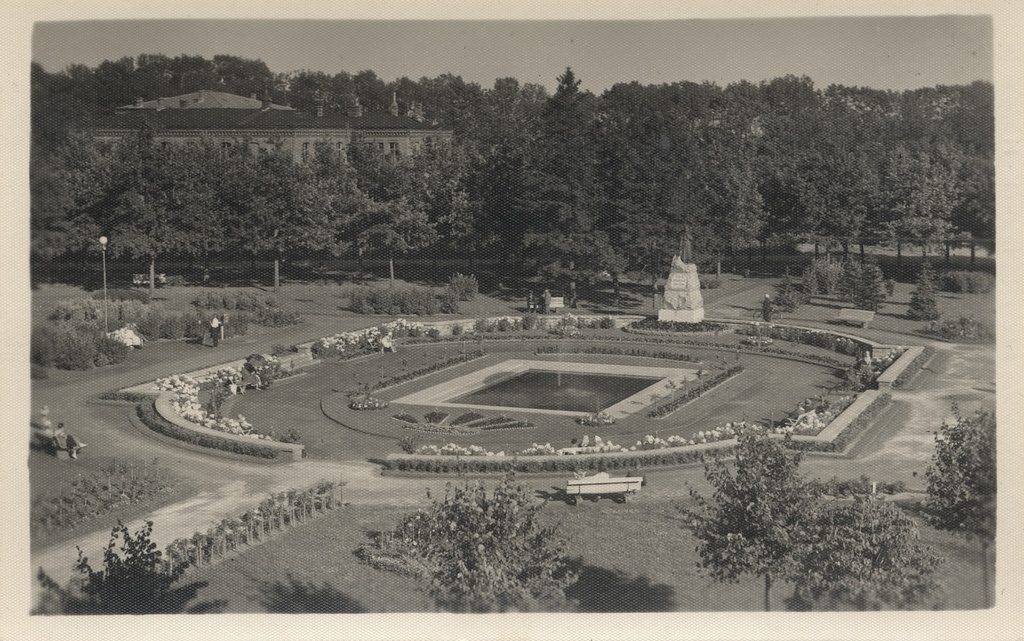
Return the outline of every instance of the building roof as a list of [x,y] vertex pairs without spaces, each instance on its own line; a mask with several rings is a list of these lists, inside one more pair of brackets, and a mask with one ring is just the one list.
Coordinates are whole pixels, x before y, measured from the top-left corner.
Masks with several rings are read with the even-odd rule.
[[314,116],[294,110],[282,110],[220,107],[216,108],[162,109],[134,109],[119,110],[113,114],[96,118],[89,122],[87,128],[95,129],[137,130],[147,126],[156,131],[197,130],[301,130],[305,129],[338,130],[410,130],[429,131],[439,129],[435,125],[407,116],[396,116],[389,113],[373,113],[357,116],[334,113],[327,113],[322,116]]
[[[241,109],[261,109],[265,107],[263,101],[254,97],[245,97],[224,92],[205,90],[169,97],[164,97],[147,101],[140,101],[133,104],[120,107],[117,109],[126,110],[145,109],[149,110],[162,109],[201,109],[218,108]],[[269,103],[268,107],[273,110],[293,110],[291,107]]]

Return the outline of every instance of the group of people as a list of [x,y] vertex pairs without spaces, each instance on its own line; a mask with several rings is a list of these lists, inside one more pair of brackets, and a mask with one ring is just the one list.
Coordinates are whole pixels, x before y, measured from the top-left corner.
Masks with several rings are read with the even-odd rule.
[[49,415],[49,411],[48,407],[44,406],[41,412],[42,416],[41,423],[43,430],[43,436],[56,453],[65,452],[73,459],[77,459],[80,451],[88,445],[77,439],[66,431],[65,424],[61,421],[54,430]]

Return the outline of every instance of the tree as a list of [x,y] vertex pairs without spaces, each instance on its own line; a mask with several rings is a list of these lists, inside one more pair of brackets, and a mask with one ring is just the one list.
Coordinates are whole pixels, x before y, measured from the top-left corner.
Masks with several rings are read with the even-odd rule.
[[911,298],[907,314],[909,318],[916,320],[930,321],[939,319],[939,314],[936,301],[935,280],[929,261],[924,261],[918,279],[916,287],[911,294]]
[[[103,554],[103,569],[94,570],[80,549],[75,569],[80,576],[64,588],[40,569],[38,578],[44,590],[40,605],[34,610],[34,614],[162,614],[182,612],[205,582],[199,582],[179,587],[174,587],[185,571],[188,564],[177,564],[172,571],[167,569],[161,560],[162,554],[151,539],[153,523],[149,521],[133,535],[120,521],[111,531],[111,538]],[[209,612],[210,603],[201,607]]]
[[943,424],[935,439],[935,449],[931,463],[926,471],[928,497],[926,503],[933,524],[941,529],[961,532],[979,541],[982,547],[986,605],[989,601],[988,552],[996,534],[996,492],[997,484],[996,461],[996,420],[994,414],[981,409],[971,416],[962,416],[955,404],[953,410],[955,422]]
[[786,451],[785,444],[762,433],[748,432],[741,435],[735,450],[734,471],[718,457],[705,464],[705,477],[715,490],[710,500],[690,491],[699,508],[690,512],[702,566],[718,581],[736,581],[740,576],[748,574],[764,578],[764,609],[771,611],[771,588],[775,582],[789,578],[794,572],[807,525],[807,517],[814,509],[815,494],[797,471],[801,455]]
[[481,482],[459,486],[448,483],[443,501],[435,500],[430,507],[405,516],[394,531],[378,534],[372,543],[361,547],[358,554],[375,566],[412,574],[428,583],[430,591],[441,607],[455,612],[564,611],[569,607],[564,590],[575,582],[577,576],[570,569],[566,554],[566,544],[553,527],[542,527],[537,519],[542,506],[532,496],[532,491],[516,482],[514,472],[509,471],[489,496]]
[[920,543],[916,524],[896,506],[860,498],[853,503],[829,503],[818,508],[807,531],[805,542],[798,555],[800,568],[794,577],[795,586],[793,606],[800,609],[809,609],[816,605],[825,609],[837,609],[849,605],[861,610],[879,609],[885,606],[905,607],[918,603],[937,586],[933,573],[942,560]]

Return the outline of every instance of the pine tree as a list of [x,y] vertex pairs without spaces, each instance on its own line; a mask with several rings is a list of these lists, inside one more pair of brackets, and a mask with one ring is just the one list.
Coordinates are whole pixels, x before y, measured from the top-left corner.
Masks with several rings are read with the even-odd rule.
[[911,300],[907,314],[910,319],[928,321],[937,320],[939,316],[936,301],[934,277],[929,262],[925,260],[919,275],[917,285],[911,296]]
[[884,277],[881,269],[872,262],[863,262],[859,268],[859,279],[855,296],[855,303],[858,308],[873,311],[877,311],[885,300],[884,283]]

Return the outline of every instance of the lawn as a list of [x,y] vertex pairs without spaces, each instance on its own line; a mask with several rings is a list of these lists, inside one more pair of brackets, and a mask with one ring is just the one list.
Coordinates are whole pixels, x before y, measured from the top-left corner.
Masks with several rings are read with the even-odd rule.
[[[756,611],[763,607],[763,581],[748,577],[736,583],[717,583],[704,576],[697,564],[696,540],[690,535],[681,502],[649,500],[642,496],[625,504],[583,501],[575,507],[551,501],[542,512],[542,520],[555,525],[567,542],[580,579],[568,592],[585,612],[641,612]],[[215,565],[188,574],[183,581],[207,582],[193,604],[217,602],[217,612],[432,612],[432,601],[415,581],[389,572],[376,570],[358,560],[352,552],[367,539],[368,532],[393,528],[399,518],[392,507],[350,505]],[[938,573],[942,590],[920,608],[971,609],[982,607],[980,552],[955,536],[922,526],[922,540],[947,560]],[[778,584],[772,594],[780,610],[792,587]]]

